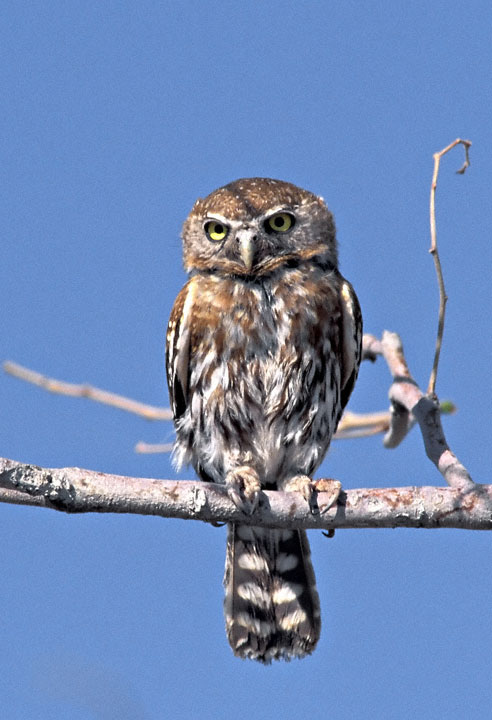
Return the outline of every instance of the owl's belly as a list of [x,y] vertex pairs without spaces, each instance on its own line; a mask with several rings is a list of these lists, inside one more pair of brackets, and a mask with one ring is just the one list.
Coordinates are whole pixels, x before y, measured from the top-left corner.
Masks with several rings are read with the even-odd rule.
[[338,365],[332,362],[332,352],[329,339],[319,332],[316,344],[305,343],[285,314],[277,314],[271,306],[262,316],[262,326],[246,337],[238,331],[237,319],[223,327],[228,340],[219,353],[212,337],[201,362],[196,363],[190,377],[190,404],[185,415],[178,423],[175,456],[178,466],[191,461],[198,473],[222,483],[227,472],[239,465],[250,465],[256,469],[263,485],[278,485],[297,474],[312,474],[324,457],[334,430],[340,407],[340,375]]

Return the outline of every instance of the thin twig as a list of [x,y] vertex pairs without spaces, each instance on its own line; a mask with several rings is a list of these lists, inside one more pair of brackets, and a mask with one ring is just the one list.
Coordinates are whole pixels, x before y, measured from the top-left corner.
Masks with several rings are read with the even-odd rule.
[[74,384],[51,378],[12,362],[8,361],[3,363],[4,371],[15,377],[33,384],[53,393],[81,398],[85,398],[129,412],[150,420],[167,420],[172,419],[172,412],[166,408],[161,408],[145,404],[114,393],[110,392],[85,384]]
[[140,441],[134,446],[134,451],[139,454],[153,454],[168,453],[172,451],[173,447],[173,443],[148,443],[144,441]]
[[[48,377],[42,374],[13,362],[8,361],[3,364],[4,371],[17,378],[35,385],[47,391],[58,394],[81,398],[87,398],[132,413],[149,420],[167,420],[172,419],[171,409],[148,405],[120,395],[84,384],[75,384]],[[390,412],[380,412],[359,414],[347,411],[343,416],[335,435],[335,439],[352,439],[371,436],[386,432],[390,422]],[[163,453],[170,452],[172,448],[172,443],[159,443],[155,444],[139,441],[135,447],[135,451],[142,454]],[[380,341],[372,335],[364,335],[364,359],[375,360],[377,354],[381,354]]]
[[470,163],[469,156],[470,141],[458,138],[442,150],[433,155],[434,161],[434,170],[431,184],[430,199],[430,223],[431,245],[429,252],[433,255],[434,262],[438,281],[440,302],[439,307],[438,326],[434,358],[433,365],[428,385],[427,394],[434,394],[444,329],[445,313],[447,298],[437,244],[436,224],[435,213],[435,198],[440,162],[441,158],[458,144],[464,145],[465,151],[465,160],[462,167],[456,172],[463,175]]
[[335,439],[349,439],[359,437],[365,437],[386,432],[389,426],[390,418],[390,413],[387,411],[359,414],[346,410],[340,421],[334,436]]

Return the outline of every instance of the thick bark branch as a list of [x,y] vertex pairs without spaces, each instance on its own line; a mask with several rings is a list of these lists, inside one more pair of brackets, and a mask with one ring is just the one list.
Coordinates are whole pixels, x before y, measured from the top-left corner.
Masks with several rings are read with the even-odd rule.
[[45,507],[66,512],[103,512],[126,513],[217,522],[235,522],[280,528],[300,528],[309,529],[414,527],[431,528],[492,529],[492,486],[474,484],[471,489],[461,490],[455,488],[417,487],[362,489],[342,491],[336,503],[323,513],[325,502],[332,498],[329,493],[318,493],[318,506],[322,514],[313,516],[301,494],[270,491],[262,493],[259,509],[251,516],[246,516],[238,510],[228,497],[224,486],[196,481],[176,481],[123,477],[75,468],[47,469],[0,458],[0,502]]

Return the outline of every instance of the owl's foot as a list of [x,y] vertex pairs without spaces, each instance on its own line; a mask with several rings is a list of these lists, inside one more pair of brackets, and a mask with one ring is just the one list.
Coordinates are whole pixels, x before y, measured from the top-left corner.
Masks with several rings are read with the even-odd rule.
[[319,508],[320,514],[324,514],[337,503],[342,487],[341,483],[339,480],[328,478],[330,479],[322,479],[314,481],[315,491],[317,493],[323,493],[328,496],[323,499],[322,506]]
[[[340,481],[332,479],[323,479],[314,481],[306,475],[298,475],[290,479],[285,485],[283,489],[288,492],[300,492],[303,496],[309,505],[311,513],[314,515],[326,513],[337,501],[341,490],[341,485]],[[328,494],[328,498],[324,498],[321,507],[318,503],[318,493]]]
[[250,466],[245,465],[236,468],[228,472],[225,479],[229,497],[233,501],[237,508],[246,514],[252,515],[258,505],[261,486],[257,472]]

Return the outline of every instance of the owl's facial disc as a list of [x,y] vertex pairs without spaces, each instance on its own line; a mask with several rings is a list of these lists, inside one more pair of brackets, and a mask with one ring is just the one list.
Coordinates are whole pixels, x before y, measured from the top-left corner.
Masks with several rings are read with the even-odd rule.
[[201,224],[209,249],[204,251],[213,258],[217,266],[240,275],[249,275],[263,272],[273,262],[277,265],[282,263],[282,258],[297,254],[296,242],[286,238],[296,226],[298,218],[291,206],[279,205],[264,213],[256,213],[250,209],[250,217],[236,218],[209,210],[201,220]]
[[206,235],[209,241],[222,247],[226,239],[230,238],[229,251],[233,253],[232,257],[236,260],[240,260],[249,274],[253,266],[258,236],[258,229],[256,220],[246,223],[227,219],[217,214],[213,214],[209,213],[204,223],[203,227]]

